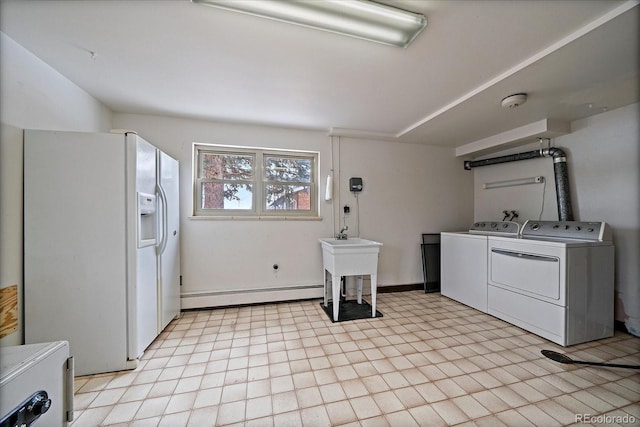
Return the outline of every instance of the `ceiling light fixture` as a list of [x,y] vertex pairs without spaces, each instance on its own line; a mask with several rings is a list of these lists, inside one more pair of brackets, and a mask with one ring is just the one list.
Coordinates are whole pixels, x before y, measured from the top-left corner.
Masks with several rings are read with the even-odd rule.
[[411,12],[367,0],[296,0],[292,1],[280,0],[190,0],[196,3],[295,24],[394,46],[407,47],[426,26],[427,21],[424,15]]

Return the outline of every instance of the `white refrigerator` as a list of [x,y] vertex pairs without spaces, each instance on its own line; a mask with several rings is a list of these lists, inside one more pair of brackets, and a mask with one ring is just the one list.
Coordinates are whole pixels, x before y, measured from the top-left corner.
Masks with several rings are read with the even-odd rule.
[[180,312],[180,298],[178,190],[178,162],[133,133],[119,134],[24,130],[24,323],[26,344],[64,340],[69,342],[70,355],[74,357],[76,375],[85,375],[136,368],[138,359],[162,330]]

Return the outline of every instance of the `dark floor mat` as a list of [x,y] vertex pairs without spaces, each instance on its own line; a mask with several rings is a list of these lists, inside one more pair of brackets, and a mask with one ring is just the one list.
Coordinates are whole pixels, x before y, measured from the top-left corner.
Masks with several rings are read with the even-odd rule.
[[[372,308],[370,304],[363,300],[361,305],[356,302],[358,301],[341,301],[339,305],[338,322],[361,319],[371,319]],[[322,308],[329,317],[331,321],[335,323],[333,319],[333,305],[331,301],[325,308],[323,301],[320,304]],[[384,316],[380,311],[376,310],[376,318]]]

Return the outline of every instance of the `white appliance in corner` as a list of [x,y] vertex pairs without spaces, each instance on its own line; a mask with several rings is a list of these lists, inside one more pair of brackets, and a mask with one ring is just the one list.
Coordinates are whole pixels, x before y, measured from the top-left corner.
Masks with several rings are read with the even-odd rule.
[[36,422],[40,426],[67,426],[74,418],[73,398],[74,388],[74,379],[73,358],[69,356],[69,345],[64,341],[6,347],[0,347],[0,426],[29,426]]
[[26,130],[24,140],[24,272],[25,338],[26,344],[63,340],[68,341],[75,364],[75,375],[85,375],[136,368],[137,360],[170,320],[180,312],[179,290],[178,163],[135,134],[92,133]]

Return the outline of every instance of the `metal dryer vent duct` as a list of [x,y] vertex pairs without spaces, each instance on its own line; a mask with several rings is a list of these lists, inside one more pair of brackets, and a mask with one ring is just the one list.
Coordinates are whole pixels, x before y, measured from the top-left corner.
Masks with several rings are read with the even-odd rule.
[[475,167],[485,166],[517,161],[545,157],[552,157],[554,164],[554,172],[559,220],[564,221],[574,221],[571,202],[566,153],[561,149],[552,147],[544,149],[536,150],[520,153],[473,161],[465,161],[464,166],[465,170],[470,170]]

